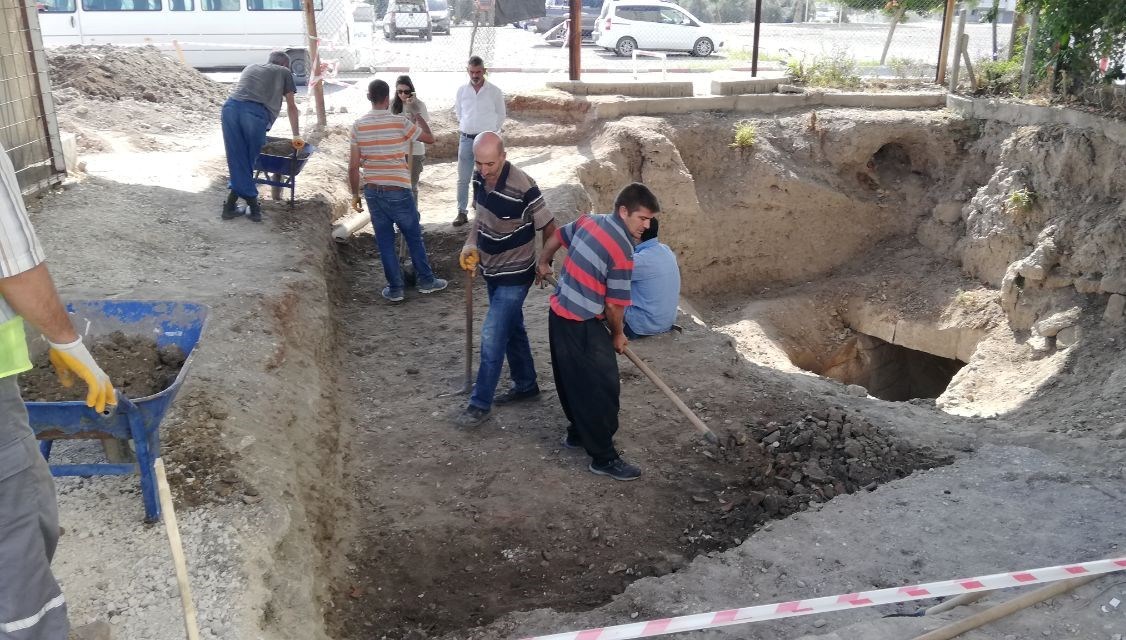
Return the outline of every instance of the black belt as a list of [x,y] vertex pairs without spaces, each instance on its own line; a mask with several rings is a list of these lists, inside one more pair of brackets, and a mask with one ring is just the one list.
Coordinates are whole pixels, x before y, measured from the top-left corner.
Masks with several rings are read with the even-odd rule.
[[463,132],[459,132],[461,136],[467,139],[475,139],[475,137],[480,134],[468,134]]
[[408,190],[408,188],[399,186],[387,185],[369,184],[364,186],[367,188],[371,188],[378,191],[403,191]]

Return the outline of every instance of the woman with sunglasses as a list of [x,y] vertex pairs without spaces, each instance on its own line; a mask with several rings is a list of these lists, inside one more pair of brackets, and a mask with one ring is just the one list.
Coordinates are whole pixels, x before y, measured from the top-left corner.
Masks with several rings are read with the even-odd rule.
[[[413,83],[408,75],[402,75],[397,78],[395,96],[391,104],[391,114],[410,116],[416,114],[420,115],[423,120],[429,121],[429,115],[425,104],[416,97]],[[418,184],[425,158],[425,144],[421,142],[414,142],[408,162],[411,175],[411,187],[417,207],[418,201]]]

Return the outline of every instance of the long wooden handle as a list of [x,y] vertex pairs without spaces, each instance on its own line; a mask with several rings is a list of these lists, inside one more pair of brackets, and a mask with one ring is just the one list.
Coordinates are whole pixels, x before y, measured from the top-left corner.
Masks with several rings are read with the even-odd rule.
[[169,541],[183,608],[185,629],[188,640],[199,640],[199,632],[197,624],[197,613],[192,599],[186,563],[176,517],[162,458],[157,458],[154,464],[162,515]]
[[689,421],[692,425],[709,443],[718,444],[718,438],[702,420],[660,379],[658,375],[627,346],[624,351],[625,356],[654,383],[673,403],[677,408]]
[[474,272],[466,269],[466,316],[465,325],[466,335],[465,358],[465,387],[468,392],[473,382],[472,375],[473,341],[473,280]]
[[1101,575],[1094,575],[1071,579],[1053,583],[1022,595],[985,610],[959,621],[919,636],[914,640],[949,640],[958,636],[967,631],[974,629],[1040,602],[1064,593],[1101,577]]

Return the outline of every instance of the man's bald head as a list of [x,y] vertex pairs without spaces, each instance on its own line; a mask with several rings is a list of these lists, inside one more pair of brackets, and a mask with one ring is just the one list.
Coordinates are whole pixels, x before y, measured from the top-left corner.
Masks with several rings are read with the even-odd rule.
[[506,154],[503,140],[500,135],[494,132],[489,131],[478,134],[474,139],[473,148],[475,167],[490,188],[495,186],[506,163]]
[[498,133],[490,131],[480,133],[475,138],[472,146],[475,156],[479,149],[487,149],[494,153],[505,154],[505,149],[504,142],[502,138]]

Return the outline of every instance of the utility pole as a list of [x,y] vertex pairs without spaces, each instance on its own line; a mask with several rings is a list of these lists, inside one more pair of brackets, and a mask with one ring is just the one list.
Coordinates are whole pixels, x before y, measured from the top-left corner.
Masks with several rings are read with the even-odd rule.
[[568,43],[569,49],[569,79],[576,82],[581,80],[581,70],[582,20],[581,11],[582,5],[581,0],[570,0],[569,9]]
[[303,5],[308,39],[307,76],[314,96],[318,127],[325,128],[327,121],[323,88],[323,79],[320,72],[321,66],[319,55],[319,43],[314,8],[314,0],[303,0]]

